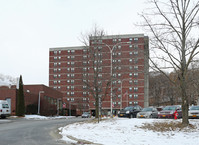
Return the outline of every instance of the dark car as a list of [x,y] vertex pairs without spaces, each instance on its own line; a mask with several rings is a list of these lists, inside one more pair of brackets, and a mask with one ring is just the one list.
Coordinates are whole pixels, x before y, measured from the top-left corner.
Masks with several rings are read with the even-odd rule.
[[158,112],[158,118],[172,118],[173,120],[174,116],[174,112],[177,111],[178,115],[177,118],[181,118],[182,116],[182,111],[180,106],[179,105],[175,105],[173,106],[166,106],[165,109],[164,107],[162,111]]
[[143,108],[138,105],[134,106],[130,106],[126,107],[120,111],[118,113],[118,117],[123,117],[136,118],[138,111],[139,113],[142,109]]
[[85,112],[82,114],[82,118],[89,118],[91,116],[89,112]]

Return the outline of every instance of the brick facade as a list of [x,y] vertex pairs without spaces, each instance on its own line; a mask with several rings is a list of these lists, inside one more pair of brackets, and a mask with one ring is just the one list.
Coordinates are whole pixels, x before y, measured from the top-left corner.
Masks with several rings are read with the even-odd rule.
[[[48,87],[44,85],[25,85],[23,86],[24,92],[24,98],[25,102],[26,110],[27,111],[29,105],[34,105],[36,110],[34,110],[34,114],[36,113],[37,115],[38,111],[38,105],[39,91],[40,93],[40,114],[43,115],[55,115],[58,113],[60,113],[56,111],[62,110],[62,101],[63,95],[62,93],[58,91]],[[0,100],[4,100],[9,99],[11,100],[11,115],[15,115],[16,111],[17,90],[16,87],[17,86],[11,86],[10,88],[8,87],[0,87]],[[29,113],[31,113],[30,111]]]
[[[102,83],[102,92],[104,92],[106,87],[106,83],[111,80],[111,55],[110,51],[112,50],[112,73],[113,103],[114,105],[113,110],[118,110],[124,107],[131,105],[139,105],[143,107],[148,107],[148,57],[149,53],[148,48],[148,37],[141,34],[132,34],[130,35],[114,35],[90,38],[90,44],[89,49],[100,49],[100,53],[98,53],[100,60],[98,60],[100,72],[99,77],[101,79],[98,83]],[[93,80],[94,70],[93,66],[94,60],[92,60],[90,55],[88,51],[88,47],[70,47],[50,48],[49,55],[49,86],[60,91],[64,94],[64,102],[70,102],[77,105],[80,112],[91,110],[95,110],[95,102],[92,95],[88,91],[83,81],[92,82]],[[102,110],[110,110],[110,87],[109,86],[107,95],[100,94],[104,99],[101,106]]]

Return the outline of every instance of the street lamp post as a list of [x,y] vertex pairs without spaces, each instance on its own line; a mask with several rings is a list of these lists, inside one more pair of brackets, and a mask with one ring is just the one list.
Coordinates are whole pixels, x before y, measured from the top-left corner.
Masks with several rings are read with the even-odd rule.
[[[121,98],[120,103],[121,101],[120,107],[120,111],[122,108],[122,100],[123,94],[122,87],[123,81],[128,80],[133,80],[131,79],[123,79],[121,82]],[[128,105],[128,94],[127,96],[127,107]]]
[[124,44],[129,44],[132,42],[120,42],[114,45],[113,45],[112,49],[108,44],[101,42],[98,44],[102,44],[108,47],[110,52],[111,57],[110,55],[111,63],[111,95],[110,99],[111,103],[110,105],[111,111],[111,117],[113,117],[112,110],[113,112],[112,104],[113,106],[113,99],[112,101],[113,95],[113,90],[112,83],[113,85],[112,80],[112,55],[113,51],[116,47],[117,45]]
[[40,97],[41,93],[44,93],[44,91],[39,91],[38,106],[38,114],[40,114]]

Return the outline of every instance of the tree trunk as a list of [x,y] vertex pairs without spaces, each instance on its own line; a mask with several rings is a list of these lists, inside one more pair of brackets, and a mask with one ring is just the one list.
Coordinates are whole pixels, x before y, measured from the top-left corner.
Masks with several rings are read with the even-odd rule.
[[186,93],[186,86],[185,77],[182,75],[184,74],[182,74],[180,86],[182,99],[182,123],[184,126],[188,126],[189,125],[188,114],[188,103],[189,105],[188,101],[188,97]]
[[95,101],[95,111],[96,109],[95,114],[95,118],[98,118],[99,116],[99,101],[98,96]]

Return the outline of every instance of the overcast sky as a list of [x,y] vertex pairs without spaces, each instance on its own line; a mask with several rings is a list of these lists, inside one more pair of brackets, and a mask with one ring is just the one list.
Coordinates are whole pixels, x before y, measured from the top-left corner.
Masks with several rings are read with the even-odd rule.
[[81,37],[81,33],[85,33],[91,30],[95,24],[104,29],[108,35],[128,34],[145,33],[140,29],[137,28],[133,25],[141,20],[137,13],[141,13],[147,5],[143,2],[147,0],[0,0],[0,73],[16,77],[22,75],[24,84],[44,84],[48,86],[49,64],[49,48],[56,47],[63,47],[78,46],[82,45],[79,39]]

